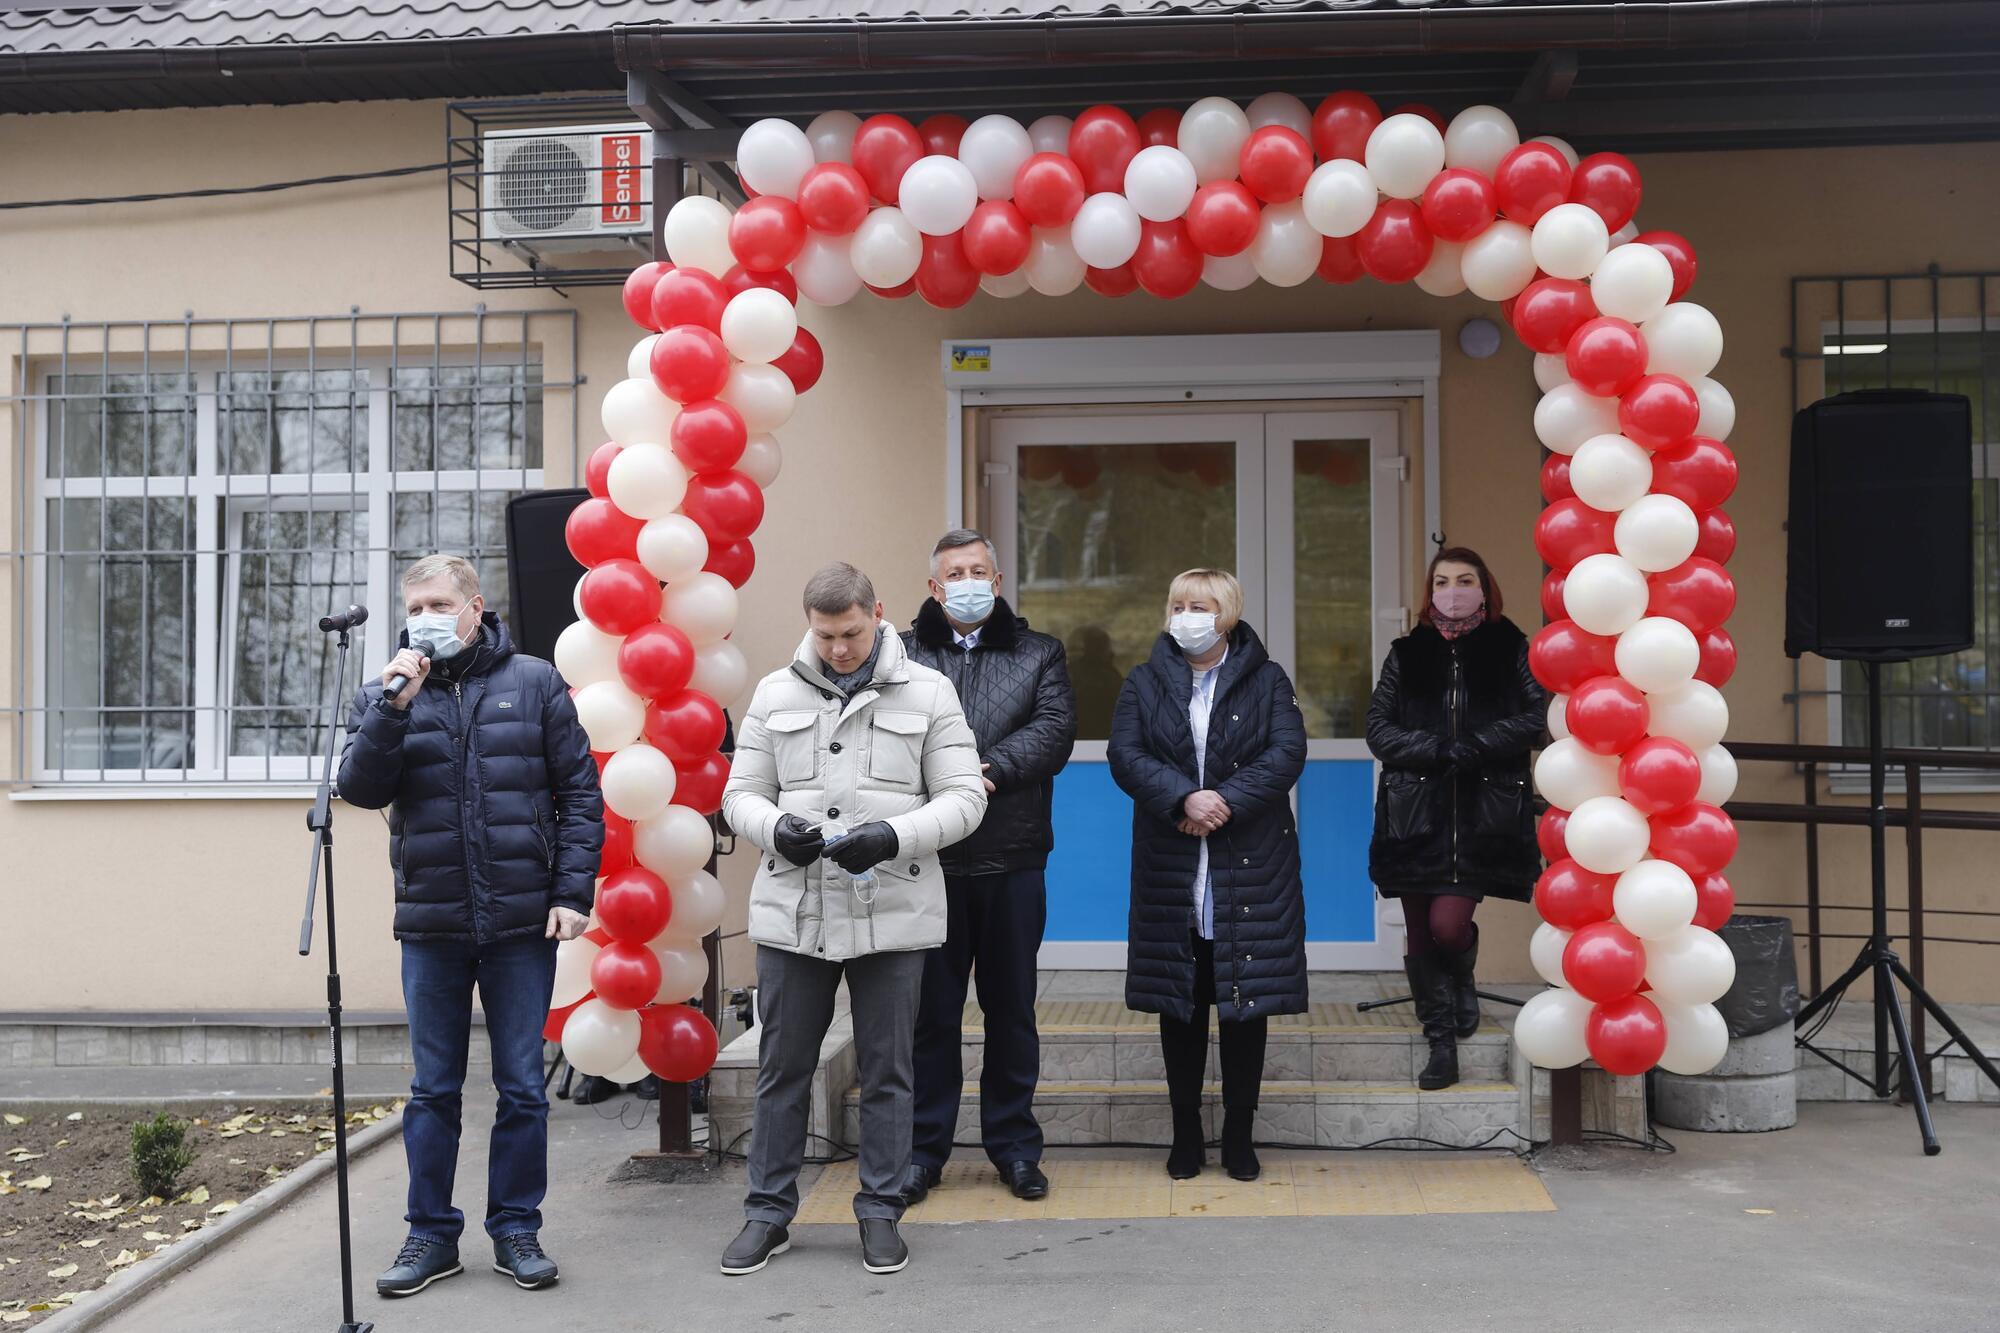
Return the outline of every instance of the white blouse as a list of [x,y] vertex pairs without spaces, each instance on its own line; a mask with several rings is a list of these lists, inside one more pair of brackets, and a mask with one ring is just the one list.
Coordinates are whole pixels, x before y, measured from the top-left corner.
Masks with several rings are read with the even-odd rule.
[[[1192,668],[1193,678],[1189,709],[1189,717],[1196,757],[1198,781],[1206,786],[1205,763],[1206,748],[1217,678],[1227,655],[1226,648],[1223,657],[1207,670]],[[1203,939],[1214,938],[1212,888],[1208,839],[1204,835],[1200,840],[1198,863],[1193,888],[1193,896],[1198,932]]]

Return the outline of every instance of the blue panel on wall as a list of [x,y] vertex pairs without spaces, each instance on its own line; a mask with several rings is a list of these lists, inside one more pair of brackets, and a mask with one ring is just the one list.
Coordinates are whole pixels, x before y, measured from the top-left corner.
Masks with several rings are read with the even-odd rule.
[[1370,941],[1374,939],[1374,891],[1367,872],[1367,851],[1372,829],[1373,763],[1365,759],[1309,761],[1298,788],[1298,797],[1308,939],[1315,941]]

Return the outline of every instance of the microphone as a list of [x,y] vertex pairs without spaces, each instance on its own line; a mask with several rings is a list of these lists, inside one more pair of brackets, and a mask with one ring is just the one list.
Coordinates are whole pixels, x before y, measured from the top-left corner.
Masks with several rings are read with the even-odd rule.
[[[408,685],[410,680],[408,676],[399,673],[390,677],[385,686],[385,697],[393,700],[399,696]],[[409,646],[426,659],[434,655],[434,645],[428,641],[418,641]]]
[[369,614],[365,607],[351,604],[345,613],[321,617],[318,623],[319,629],[323,632],[343,632],[366,622]]

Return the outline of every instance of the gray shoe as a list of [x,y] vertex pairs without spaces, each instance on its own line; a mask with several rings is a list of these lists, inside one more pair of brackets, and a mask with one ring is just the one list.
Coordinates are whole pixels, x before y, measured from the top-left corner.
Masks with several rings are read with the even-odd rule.
[[553,1285],[559,1278],[557,1264],[544,1253],[535,1232],[522,1232],[496,1239],[494,1270],[513,1277],[517,1286],[525,1290],[534,1290]]
[[403,1297],[418,1293],[436,1281],[462,1273],[457,1246],[411,1235],[407,1238],[393,1265],[377,1278],[377,1291],[383,1297]]
[[788,1230],[784,1226],[764,1221],[750,1220],[726,1250],[721,1261],[720,1270],[723,1275],[738,1276],[753,1274],[765,1268],[771,1258],[788,1251],[790,1247]]
[[899,1235],[896,1221],[884,1218],[870,1218],[859,1221],[864,1268],[872,1274],[888,1274],[901,1271],[908,1266],[909,1259],[908,1247]]

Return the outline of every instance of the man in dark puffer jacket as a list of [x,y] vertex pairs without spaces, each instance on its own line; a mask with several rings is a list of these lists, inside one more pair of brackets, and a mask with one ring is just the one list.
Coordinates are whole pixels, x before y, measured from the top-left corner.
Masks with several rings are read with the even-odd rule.
[[[487,1222],[499,1269],[525,1288],[547,1286],[558,1274],[537,1240],[547,1177],[547,1114],[541,1037],[553,985],[556,943],[580,935],[591,909],[603,838],[603,809],[595,763],[564,683],[550,663],[515,652],[498,616],[485,611],[475,568],[459,556],[433,555],[413,563],[401,581],[408,619],[399,654],[352,703],[338,793],[351,806],[389,809],[398,937],[415,1075],[404,1118],[410,1234],[394,1265],[377,1280],[381,1295],[406,1296],[461,1270],[456,1246],[465,1220],[451,1200],[475,984],[485,1016],[499,1106],[490,1144]],[[386,685],[395,675],[410,681],[392,699]]]

